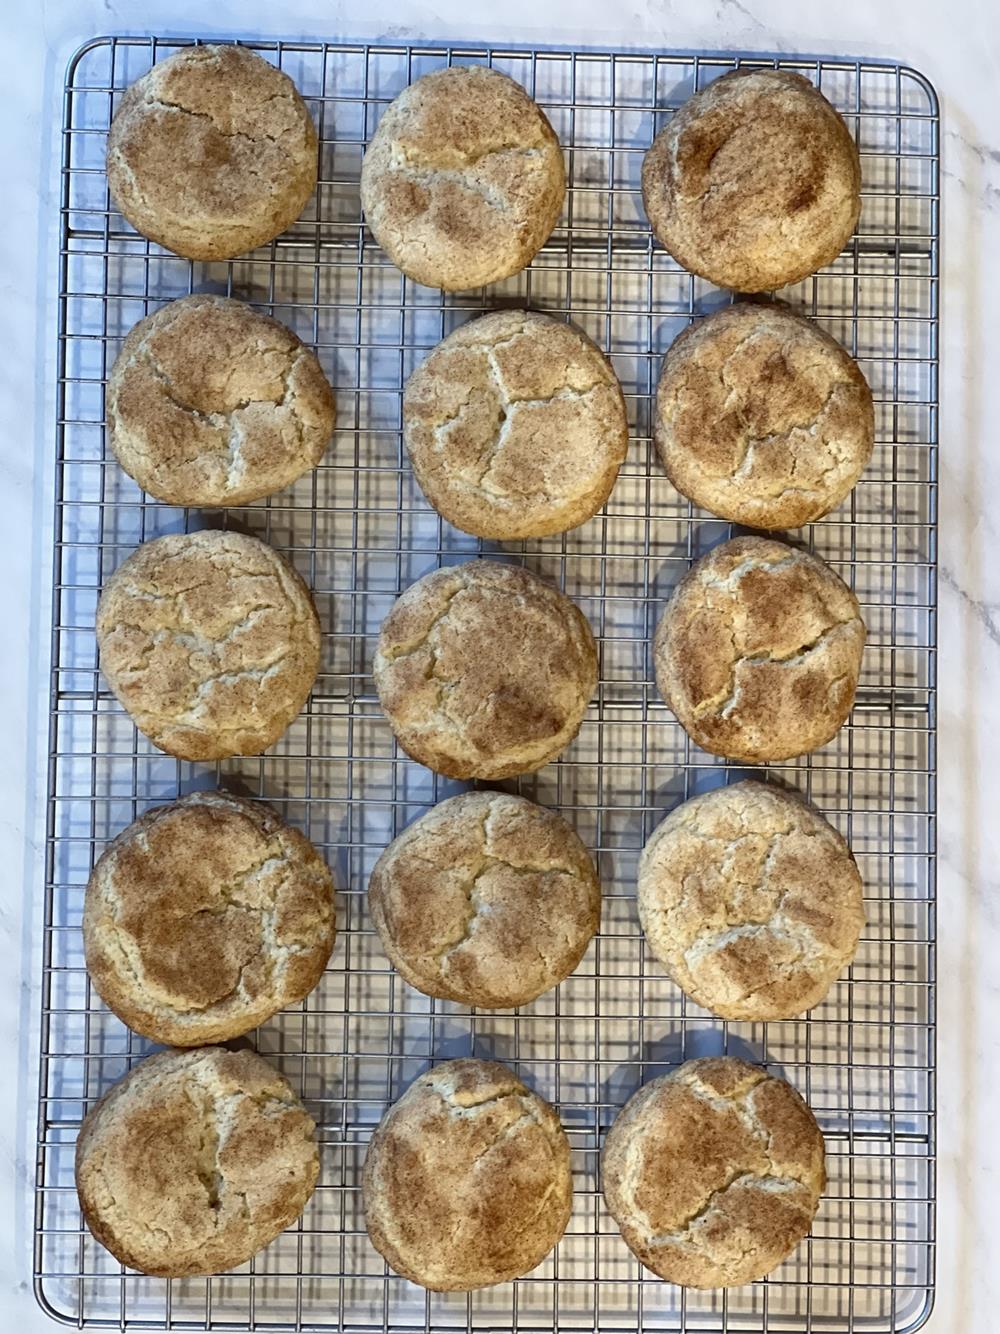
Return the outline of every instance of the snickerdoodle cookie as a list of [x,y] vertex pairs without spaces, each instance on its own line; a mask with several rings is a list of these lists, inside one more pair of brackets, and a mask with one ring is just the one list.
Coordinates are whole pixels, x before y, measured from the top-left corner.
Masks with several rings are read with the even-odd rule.
[[627,451],[628,429],[623,394],[610,363],[592,341],[571,326],[544,315],[505,309],[468,322],[441,342],[407,380],[403,403],[404,438],[417,480],[431,504],[449,521],[467,533],[500,541],[565,532],[591,518],[607,501]]
[[397,267],[416,282],[448,290],[462,290],[496,282],[523,269],[547,240],[561,211],[565,193],[565,171],[558,139],[543,112],[520,84],[498,71],[479,65],[455,66],[429,73],[405,88],[385,111],[367,149],[361,170],[361,199],[374,238]]
[[76,1185],[85,1219],[93,1235],[122,1263],[149,1275],[178,1277],[221,1273],[246,1262],[300,1216],[316,1185],[320,1166],[314,1123],[283,1077],[254,1052],[210,1047],[187,1051],[163,1051],[140,1062],[91,1109],[82,1125],[76,1149]]
[[240,46],[211,44],[187,47],[154,66],[123,94],[108,135],[107,174],[111,196],[123,215],[141,234],[191,259],[220,259],[242,254],[274,238],[299,217],[316,185],[318,168],[317,136],[309,111],[290,78],[262,57]]
[[101,998],[130,1028],[161,1044],[192,1046],[224,1041],[249,1031],[286,1006],[299,1001],[316,986],[329,958],[335,935],[332,879],[328,867],[307,839],[263,803],[244,800],[222,792],[198,792],[147,812],[115,838],[94,866],[86,891],[83,930],[87,969]]
[[442,1062],[416,1080],[386,1113],[370,1141],[363,1172],[365,1222],[371,1242],[395,1272],[434,1291],[466,1291],[504,1282],[532,1271],[562,1237],[570,1216],[572,1196],[569,1144],[554,1109],[500,1063],[471,1059]]
[[854,594],[825,562],[809,553],[769,539],[743,536],[721,544],[695,563],[678,585],[663,614],[654,641],[655,673],[660,692],[694,742],[713,754],[754,762],[786,759],[809,752],[831,740],[851,713],[867,632]]
[[170,303],[141,320],[128,334],[109,376],[106,399],[109,442],[123,469],[149,494],[172,505],[196,507],[239,506],[279,491],[319,464],[334,429],[334,395],[315,355],[287,327],[238,301],[210,295],[194,295]]
[[644,157],[641,191],[653,233],[681,265],[721,286],[748,292],[777,289],[811,274],[838,256],[856,227],[861,205],[861,173],[858,149],[843,119],[815,85],[799,74],[781,70],[739,69],[716,79],[692,96],[671,118]]
[[690,998],[722,1018],[754,1021],[792,1018],[819,1004],[854,955],[864,921],[863,888],[856,864],[844,839],[812,806],[772,785],[748,780],[694,797],[668,814],[645,845],[639,864],[638,907],[643,930],[651,950]]
[[690,1060],[672,1074],[649,1082],[630,1099],[608,1132],[601,1160],[604,1197],[627,1245],[646,1267],[666,1281],[698,1288],[741,1285],[763,1277],[784,1260],[809,1232],[825,1185],[824,1139],[808,1106],[790,1084],[743,1060],[725,1057]]
[[728,520],[756,529],[795,528],[827,514],[849,494],[871,457],[874,438],[874,412],[871,391],[855,360],[825,331],[780,303],[739,303],[719,311],[682,332],[664,356],[657,396],[655,439],[660,458],[673,485],[696,504]]
[[557,814],[518,796],[495,792],[469,792],[442,802],[408,827],[388,847],[373,868],[368,891],[369,906],[385,952],[405,980],[426,994],[476,1006],[496,1008],[525,1005],[561,982],[577,966],[600,922],[601,890],[592,859],[573,829]]
[[382,708],[401,746],[416,760],[449,777],[498,779],[539,769],[566,748],[579,729],[597,683],[597,654],[593,634],[582,612],[555,587],[521,567],[480,560],[436,570],[413,584],[398,598],[382,624],[374,661],[374,678]]
[[301,710],[316,677],[320,659],[320,626],[309,590],[287,560],[259,539],[230,531],[206,530],[162,537],[140,546],[107,580],[98,605],[97,630],[101,669],[112,689],[137,726],[159,748],[184,759],[203,760],[261,753],[278,739]]

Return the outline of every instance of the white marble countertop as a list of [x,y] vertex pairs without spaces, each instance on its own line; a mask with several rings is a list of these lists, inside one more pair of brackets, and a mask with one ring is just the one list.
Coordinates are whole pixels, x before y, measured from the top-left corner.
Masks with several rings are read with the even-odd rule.
[[0,472],[6,531],[0,597],[8,649],[0,659],[0,693],[8,722],[0,782],[0,863],[8,868],[0,912],[0,1106],[0,1329],[41,1330],[50,1326],[30,1292],[39,949],[44,824],[48,553],[52,447],[58,152],[62,78],[68,56],[87,37],[111,31],[335,38],[471,39],[673,49],[727,49],[863,55],[905,60],[928,76],[941,95],[943,174],[941,497],[938,1038],[939,1172],[937,1303],[928,1328],[935,1334],[984,1333],[998,1326],[1000,1267],[990,1252],[1000,1216],[995,1145],[1000,1079],[1000,826],[1000,765],[991,752],[1000,721],[1000,564],[993,487],[1000,493],[1000,314],[994,300],[1000,285],[1000,35],[995,0],[844,0],[822,5],[790,0],[511,0],[501,7],[462,0],[285,0],[279,7],[256,0],[217,0],[209,7],[150,0],[31,0],[8,8],[3,103],[3,179],[8,221],[0,245],[0,309],[4,354],[0,376]]

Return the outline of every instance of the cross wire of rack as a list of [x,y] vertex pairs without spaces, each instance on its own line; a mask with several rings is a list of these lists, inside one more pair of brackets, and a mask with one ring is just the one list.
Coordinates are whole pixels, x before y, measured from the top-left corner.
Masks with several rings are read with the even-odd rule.
[[[846,59],[438,46],[247,42],[290,74],[309,101],[321,139],[320,187],[302,219],[270,246],[228,263],[188,263],[139,238],[110,205],[103,165],[106,130],[124,87],[186,41],[113,36],[88,42],[70,61],[64,96],[52,691],[35,1257],[36,1295],[49,1314],[75,1327],[359,1331],[914,1331],[929,1314],[934,1288],[934,968],[936,527],[939,196],[937,97],[921,74],[891,63]],[[867,925],[853,968],[806,1018],[765,1024],[719,1022],[686,999],[644,949],[633,900],[638,853],[654,825],[681,799],[745,775],[692,746],[653,686],[648,641],[666,597],[689,563],[732,530],[686,503],[668,484],[651,448],[651,413],[660,357],[680,329],[730,298],[682,270],[651,238],[638,193],[640,161],[654,134],[692,91],[736,65],[800,70],[844,113],[861,149],[865,200],[858,232],[835,263],[783,294],[858,357],[877,401],[874,460],[848,502],[794,537],[827,559],[857,591],[870,634],[853,718],[833,742],[810,756],[765,771],[809,796],[850,840],[865,880]],[[85,1110],[149,1048],[103,1008],[85,975],[80,926],[84,883],[105,843],[148,806],[215,784],[269,801],[310,836],[336,871],[340,933],[333,960],[315,993],[252,1034],[253,1044],[286,1074],[319,1121],[321,1183],[303,1217],[251,1263],[220,1277],[166,1281],[126,1272],[85,1230],[73,1186],[74,1141]],[[365,909],[366,876],[389,838],[456,787],[399,753],[374,697],[369,666],[379,623],[399,591],[428,570],[496,551],[554,580],[583,607],[601,642],[601,682],[579,737],[559,761],[508,786],[564,813],[596,853],[606,897],[602,931],[572,978],[520,1012],[483,1012],[429,999],[404,985],[384,960]],[[522,304],[572,320],[609,352],[625,391],[632,433],[628,459],[604,512],[565,536],[494,546],[459,534],[428,509],[400,446],[400,396],[405,377],[443,335],[486,308]],[[139,736],[98,675],[93,625],[100,584],[141,540],[206,525],[247,529],[287,553],[314,590],[325,631],[322,672],[303,715],[267,754],[210,767],[167,758]],[[720,1052],[747,1056],[790,1078],[814,1107],[828,1144],[829,1184],[811,1236],[768,1280],[731,1291],[689,1292],[652,1278],[627,1251],[600,1199],[598,1149],[614,1114],[639,1084],[690,1056]],[[524,1280],[472,1294],[428,1294],[389,1273],[365,1235],[358,1180],[367,1139],[386,1107],[432,1061],[469,1053],[506,1060],[558,1108],[572,1145],[575,1187],[573,1218],[557,1251]],[[148,501],[108,454],[103,429],[103,384],[125,333],[143,314],[193,290],[238,295],[286,322],[316,350],[338,393],[338,429],[321,468],[264,504],[204,515]],[[411,80],[446,63],[487,62],[525,84],[547,112],[566,151],[570,192],[559,226],[528,270],[485,290],[446,296],[403,279],[365,232],[357,193],[361,153],[384,107]]]

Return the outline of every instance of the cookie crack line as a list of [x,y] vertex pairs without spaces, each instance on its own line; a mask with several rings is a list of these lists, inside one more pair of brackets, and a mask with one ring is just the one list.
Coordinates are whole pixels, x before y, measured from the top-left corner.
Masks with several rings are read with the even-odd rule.
[[471,1096],[462,1101],[455,1090],[442,1087],[436,1078],[437,1071],[433,1070],[430,1073],[430,1084],[438,1095],[456,1115],[501,1102],[511,1097],[521,1098],[525,1096],[525,1087],[517,1083],[502,1085],[481,1096]]
[[[693,978],[695,967],[711,955],[717,954],[734,940],[765,933],[787,938],[800,946],[799,956],[785,965],[771,964],[771,968],[780,975],[789,975],[804,954],[807,943],[820,957],[816,962],[829,964],[837,958],[836,952],[820,939],[808,922],[790,920],[783,911],[788,898],[802,889],[799,883],[788,884],[769,908],[767,917],[754,921],[743,918],[732,920],[732,893],[747,888],[766,892],[775,857],[783,839],[793,832],[792,826],[765,834],[749,830],[732,840],[722,840],[718,836],[705,834],[688,827],[687,834],[711,843],[724,854],[720,859],[725,864],[734,846],[751,838],[767,838],[768,844],[758,876],[751,881],[734,883],[732,878],[726,883],[724,909],[727,920],[724,926],[711,928],[707,925],[696,931],[682,951],[686,967]],[[685,877],[681,899],[669,908],[654,906],[647,910],[674,931],[673,920],[677,913],[691,910],[691,896],[687,882],[699,879],[699,872],[695,871]],[[742,1001],[760,989],[758,985],[752,985],[738,997]],[[770,974],[759,979],[762,986],[771,980]],[[797,831],[803,836],[816,836],[814,832]]]
[[[820,434],[813,436],[809,425],[796,425],[783,432],[748,438],[741,464],[729,473],[713,479],[717,484],[754,482],[753,471],[756,465],[756,452],[758,447],[776,442],[793,442],[794,437],[803,433],[812,441],[817,441],[823,447],[824,455],[830,462],[815,472],[812,480],[807,484],[784,483],[775,490],[759,484],[747,498],[748,503],[767,504],[790,494],[800,494],[806,496],[825,497],[828,480],[835,474],[853,474],[853,466],[849,458],[837,451],[830,437]],[[798,460],[793,458],[792,477],[797,470]]]
[[197,1156],[194,1162],[195,1173],[205,1188],[208,1206],[215,1216],[215,1227],[219,1225],[219,1215],[223,1205],[222,1197],[225,1185],[220,1163],[222,1134],[216,1114],[216,1100],[210,1096],[199,1102],[198,1107],[201,1114],[201,1137]]
[[[524,1220],[523,1224],[514,1231],[514,1239],[519,1242],[523,1239],[525,1235],[535,1228],[548,1210],[551,1199],[563,1183],[554,1175],[537,1200],[530,1216]],[[545,1240],[550,1244],[549,1249],[559,1240],[546,1235]]]
[[[470,176],[465,168],[452,168],[424,169],[412,167],[402,163],[389,169],[394,173],[418,184],[435,185],[447,180],[455,189],[480,198],[487,207],[498,213],[509,213],[513,211],[510,198],[492,181],[475,176]],[[425,213],[431,208],[433,200],[429,197],[417,212]]]
[[[738,461],[728,472],[719,476],[717,480],[742,481],[751,481],[755,459],[755,452],[760,446],[789,441],[795,436],[804,433],[822,446],[827,457],[833,457],[834,462],[820,471],[818,482],[845,465],[845,457],[837,452],[830,437],[822,433],[820,427],[839,391],[850,387],[848,381],[840,380],[831,389],[816,413],[800,421],[795,421],[781,430],[774,430],[758,436],[751,435],[747,426],[743,440],[743,451]],[[797,457],[792,464],[793,472],[797,469],[798,461]]]
[[[608,387],[606,378],[599,378],[584,386],[565,385],[546,397],[518,397],[512,393],[504,378],[495,350],[526,336],[531,325],[526,321],[507,337],[495,341],[464,345],[464,350],[479,352],[486,360],[489,377],[493,384],[497,403],[497,421],[493,439],[481,457],[479,475],[473,480],[459,479],[459,489],[479,495],[494,503],[505,499],[505,494],[486,485],[487,479],[497,463],[518,417],[525,411],[542,410],[557,402],[586,402],[597,390]],[[462,418],[471,405],[471,396],[467,395],[457,409],[430,427],[437,452],[446,450],[445,435],[449,428]],[[538,494],[545,500],[551,500],[550,494],[542,487]]]
[[[242,616],[229,629],[239,625],[252,613],[267,609],[277,611],[289,616],[291,629],[312,621],[310,615],[294,616],[301,593],[301,585],[289,576],[288,568],[275,551],[253,538],[270,558],[270,568],[253,570],[234,565],[213,558],[211,551],[200,550],[199,557],[230,581],[238,579],[242,582],[268,580],[278,584],[286,600],[257,602],[242,610]],[[214,583],[209,579],[198,579],[169,593],[159,591],[154,578],[150,577],[148,588],[135,583],[136,573],[128,567],[144,549],[140,546],[112,576],[107,586],[124,597],[169,607],[175,612],[178,622],[187,612],[181,605],[181,599],[192,593],[212,588]],[[196,637],[198,633],[177,623],[154,628],[183,636]],[[185,549],[166,558],[168,565],[184,561],[189,553]],[[203,532],[211,535],[214,542],[226,536],[226,530],[208,529]],[[150,629],[120,621],[124,626],[150,634]],[[193,546],[198,534],[190,534],[187,543]],[[205,643],[212,644],[218,641],[205,639]]]
[[[296,658],[297,650],[293,648],[284,651],[268,664],[244,668],[215,670],[197,679],[190,679],[185,705],[170,715],[175,725],[200,727],[207,697],[219,686],[233,685],[242,680],[251,680],[269,684],[283,673],[287,662]],[[124,669],[118,673],[120,679],[144,676],[150,669],[152,655],[158,645],[166,640],[177,643],[186,637],[166,631],[158,631],[141,653],[138,665]],[[158,710],[140,701],[134,701],[131,707],[132,715],[161,723],[164,717]],[[212,729],[221,734],[245,731],[245,723],[224,726],[215,721]],[[291,705],[294,695],[287,695],[283,703]],[[272,699],[268,706],[276,710],[279,701]],[[203,651],[198,647],[192,647],[191,654]],[[258,708],[255,703],[251,708],[255,714]]]
[[[446,595],[444,604],[425,629],[415,638],[377,650],[386,663],[391,665],[403,658],[411,656],[429,643],[432,634],[441,624],[446,622],[450,614],[452,603],[467,586],[466,580],[460,576],[455,576],[460,579],[459,586]],[[433,675],[434,660],[432,662],[429,677]]]
[[[289,854],[279,839],[271,839],[263,856],[222,889],[223,906],[220,910],[203,907],[183,915],[189,920],[207,912],[220,916],[233,909],[254,914],[260,918],[262,941],[251,958],[241,965],[234,986],[226,993],[200,1005],[178,1008],[171,994],[148,977],[143,961],[141,948],[134,934],[121,921],[121,896],[111,892],[111,880],[105,880],[101,897],[109,913],[104,935],[109,930],[121,962],[132,977],[144,1003],[151,1008],[166,1009],[174,1020],[181,1023],[226,1007],[237,995],[243,1000],[248,999],[243,985],[245,970],[263,957],[269,958],[268,983],[272,989],[283,985],[291,957],[310,952],[310,947],[279,940],[277,933],[278,900],[287,883],[290,867]],[[265,902],[258,904],[249,901],[248,887],[272,863],[283,873],[269,890]],[[108,876],[115,874],[113,864]]]
[[725,575],[720,577],[701,573],[699,583],[701,589],[712,589],[730,592],[735,591],[739,583],[746,574],[755,571],[771,574],[789,568],[808,559],[805,554],[791,547],[787,554],[774,561],[769,561],[757,556],[749,556],[742,560]]
[[[233,490],[243,470],[242,447],[245,440],[244,419],[241,415],[251,406],[262,405],[270,406],[277,413],[287,411],[299,445],[304,436],[304,424],[295,409],[296,394],[291,380],[296,370],[309,351],[303,344],[286,350],[276,346],[263,346],[258,343],[256,352],[281,355],[285,364],[277,371],[283,391],[281,399],[261,398],[242,399],[223,411],[205,412],[184,399],[178,392],[171,377],[146,346],[141,346],[125,363],[122,375],[138,364],[144,365],[163,390],[165,397],[180,411],[215,430],[227,432],[226,446],[228,453],[225,484],[226,490]],[[129,447],[145,458],[156,462],[155,456],[145,443],[129,431]],[[173,460],[177,463],[194,463],[201,457],[203,450],[201,446],[192,455]]]
[[[248,134],[244,131],[228,131],[221,128],[215,116],[208,112],[196,111],[180,102],[172,101],[157,94],[147,93],[143,99],[145,105],[208,122],[219,136],[226,139],[241,140],[252,145],[262,140],[273,144],[282,149],[286,157],[291,156],[284,147],[282,140],[291,133],[301,132],[301,125],[290,125],[275,135],[260,128],[255,134]],[[288,101],[295,105],[294,96],[290,93],[276,93],[260,100],[261,105],[276,101]]]
[[[698,991],[698,968],[708,957],[717,955],[735,941],[768,934],[796,947],[797,951],[793,957],[781,963],[772,960],[754,981],[727,998],[727,1003],[744,1002],[780,978],[790,979],[801,975],[803,961],[808,958],[809,964],[804,991],[809,991],[814,984],[817,965],[821,965],[825,971],[834,960],[832,952],[820,946],[814,934],[804,924],[794,925],[780,914],[776,914],[766,923],[748,924],[726,928],[707,938],[703,937],[683,951],[685,966]],[[811,946],[815,956],[806,955]]]
[[699,719],[709,713],[717,713],[721,719],[728,719],[738,704],[741,686],[737,678],[739,667],[744,664],[769,663],[783,667],[793,667],[801,665],[808,657],[822,647],[827,640],[847,627],[860,624],[860,617],[856,616],[836,621],[826,627],[812,640],[798,646],[788,653],[776,653],[771,650],[740,654],[732,661],[729,681],[724,689],[708,699],[702,700],[693,706],[693,715]]
[[[281,615],[283,624],[290,631],[310,622],[308,617],[288,618],[284,616],[285,606],[277,602],[265,602],[250,606],[240,618],[215,637],[210,638],[198,631],[176,623],[152,627],[120,618],[114,620],[114,629],[132,631],[150,639],[151,645],[141,650],[147,657],[152,645],[166,638],[182,647],[189,647],[192,653],[199,652],[209,657],[215,656],[218,650],[252,625],[264,613],[275,613]],[[123,587],[123,594],[141,601],[173,603],[176,611],[176,598],[144,594]],[[274,575],[244,576],[237,577],[275,578]],[[125,668],[130,672],[138,669]]]
[[[786,1177],[788,1172],[782,1172],[774,1161],[772,1132],[763,1124],[750,1102],[756,1090],[771,1078],[762,1069],[753,1069],[752,1075],[731,1094],[725,1095],[714,1092],[703,1082],[697,1072],[691,1072],[682,1082],[703,1102],[720,1110],[733,1110],[753,1137],[763,1142],[762,1156],[766,1159],[767,1169],[764,1173],[751,1173],[763,1180]],[[792,1178],[805,1187],[806,1182],[800,1178]]]
[[244,668],[219,670],[200,678],[192,693],[188,707],[177,715],[179,721],[183,721],[186,716],[196,712],[213,687],[220,685],[232,685],[241,680],[254,680],[261,682],[277,673],[288,660],[296,655],[297,649],[289,648],[281,653],[268,664]]
[[[516,863],[491,851],[492,834],[490,824],[496,810],[502,803],[495,800],[489,803],[484,812],[481,829],[482,833],[481,863],[471,878],[463,887],[467,905],[465,917],[458,935],[441,942],[430,957],[439,966],[445,963],[449,956],[471,940],[482,917],[483,905],[479,897],[478,888],[482,879],[498,868],[510,874],[532,878],[554,874],[577,876],[577,869],[560,862],[534,863]],[[543,964],[549,964],[549,959],[538,944],[539,957]]]
[[474,933],[481,911],[482,906],[478,899],[478,885],[481,878],[487,874],[491,868],[490,864],[487,860],[462,889],[466,898],[466,908],[464,920],[457,936],[445,940],[430,956],[437,965],[441,966],[453,952],[469,941]]
[[711,1256],[711,1248],[699,1234],[698,1224],[715,1210],[721,1199],[735,1186],[755,1182],[761,1190],[771,1192],[779,1191],[796,1192],[804,1189],[803,1183],[793,1178],[771,1173],[758,1173],[740,1168],[735,1172],[719,1187],[712,1191],[702,1206],[682,1222],[677,1228],[665,1233],[649,1233],[643,1238],[644,1244],[650,1247],[676,1246],[689,1247],[706,1256]]
[[[552,874],[576,875],[574,870],[561,865],[555,865],[542,867],[531,865],[520,866],[495,857],[488,857],[463,889],[467,897],[468,909],[461,933],[457,938],[445,941],[430,957],[439,964],[473,937],[477,925],[483,914],[483,906],[477,893],[480,880],[498,868],[511,874],[532,878]],[[550,961],[540,947],[536,946],[542,961],[547,965]]]
[[449,153],[461,159],[457,163],[451,160],[446,164],[439,160],[435,160],[434,155],[422,152],[395,140],[390,147],[390,167],[395,170],[407,170],[415,174],[449,175],[477,166],[493,157],[514,155],[533,158],[543,156],[548,146],[544,140],[536,144],[511,141],[493,145],[475,152],[464,150],[453,144],[448,145]]
[[515,1095],[522,1108],[521,1114],[497,1133],[468,1160],[468,1169],[473,1169],[480,1161],[505,1141],[511,1138],[526,1125],[542,1127],[528,1096],[522,1093]]

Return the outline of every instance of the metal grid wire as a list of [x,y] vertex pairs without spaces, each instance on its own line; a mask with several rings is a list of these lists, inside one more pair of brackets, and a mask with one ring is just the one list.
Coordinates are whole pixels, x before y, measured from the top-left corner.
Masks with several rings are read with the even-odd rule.
[[[314,112],[323,146],[319,190],[302,219],[273,245],[229,263],[190,264],[137,237],[110,206],[102,167],[106,130],[122,89],[183,42],[120,37],[91,41],[70,63],[65,92],[50,791],[38,1160],[36,1290],[49,1313],[76,1326],[189,1329],[805,1331],[914,1330],[930,1311],[934,1277],[934,789],[938,232],[938,118],[935,92],[911,69],[859,60],[250,42],[294,77]],[[849,838],[865,878],[868,924],[853,968],[806,1019],[768,1024],[720,1023],[685,998],[644,950],[633,901],[638,852],[653,827],[680,799],[746,774],[694,748],[652,685],[648,641],[666,597],[689,563],[731,530],[683,501],[665,480],[649,443],[652,402],[661,354],[689,320],[729,298],[681,269],[651,240],[637,190],[641,157],[656,131],[695,88],[738,64],[776,65],[806,73],[844,113],[863,153],[864,205],[859,231],[837,262],[784,294],[855,353],[873,388],[878,416],[875,456],[856,492],[829,518],[793,535],[840,570],[859,596],[870,633],[856,709],[840,736],[812,756],[767,771],[808,795]],[[340,933],[332,963],[315,993],[252,1036],[302,1093],[321,1127],[322,1181],[302,1220],[247,1266],[222,1277],[168,1282],[124,1272],[84,1229],[73,1187],[73,1145],[85,1109],[147,1049],[97,1001],[83,967],[80,924],[84,882],[107,841],[148,806],[214,783],[269,800],[307,832],[336,869]],[[601,684],[578,739],[558,763],[508,786],[563,812],[597,854],[606,897],[602,931],[572,978],[519,1012],[480,1012],[423,997],[393,975],[374,938],[363,899],[368,871],[390,837],[457,786],[402,757],[377,707],[369,672],[377,626],[399,591],[431,568],[498,550],[555,581],[585,609],[602,646]],[[484,308],[521,303],[572,319],[609,352],[626,393],[631,427],[629,458],[604,513],[565,536],[496,547],[459,534],[430,511],[414,483],[400,443],[400,391],[408,372],[443,335]],[[315,591],[325,631],[322,675],[302,716],[267,755],[211,767],[173,761],[139,737],[97,673],[93,620],[100,583],[140,540],[204,524],[246,528],[287,553]],[[828,1142],[829,1184],[811,1238],[766,1281],[727,1292],[686,1292],[646,1274],[625,1248],[599,1197],[598,1147],[617,1110],[640,1083],[693,1055],[725,1051],[748,1056],[787,1076],[812,1103]],[[385,1108],[431,1060],[471,1053],[507,1061],[558,1107],[572,1144],[576,1194],[570,1230],[553,1255],[525,1280],[470,1295],[431,1295],[390,1275],[364,1234],[358,1174],[369,1135]],[[338,433],[321,468],[269,502],[209,516],[147,501],[104,448],[103,383],[127,329],[148,311],[191,290],[233,293],[278,316],[315,347],[339,394]],[[547,111],[566,149],[571,189],[556,233],[526,272],[484,291],[445,296],[405,280],[372,243],[361,220],[357,179],[364,145],[386,104],[412,79],[447,62],[489,62],[527,85]]]

